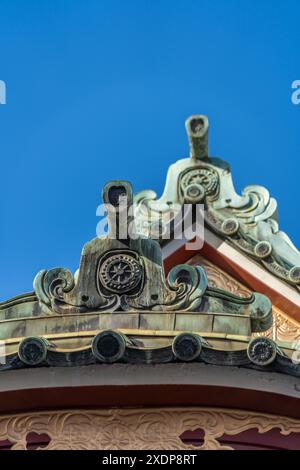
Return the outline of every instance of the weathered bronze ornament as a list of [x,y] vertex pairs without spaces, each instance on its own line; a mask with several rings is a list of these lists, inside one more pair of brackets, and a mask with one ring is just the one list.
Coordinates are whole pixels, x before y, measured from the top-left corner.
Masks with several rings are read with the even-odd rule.
[[[190,146],[190,158],[180,160],[170,166],[167,176],[165,190],[160,198],[152,191],[143,191],[134,196],[138,207],[136,217],[144,220],[144,235],[151,233],[145,217],[146,212],[145,207],[152,210],[152,217],[165,223],[171,223],[181,209],[182,205],[188,203],[193,204],[204,203],[204,218],[206,226],[241,251],[263,265],[271,273],[300,290],[300,254],[286,234],[279,229],[276,199],[270,197],[268,190],[263,187],[256,185],[247,186],[239,196],[235,191],[229,166],[226,162],[214,157],[209,157],[208,146],[208,133],[209,125],[208,118],[203,115],[196,115],[190,117],[186,122],[186,128]],[[173,218],[168,211],[166,207],[172,203]],[[160,243],[164,243],[163,236]]]

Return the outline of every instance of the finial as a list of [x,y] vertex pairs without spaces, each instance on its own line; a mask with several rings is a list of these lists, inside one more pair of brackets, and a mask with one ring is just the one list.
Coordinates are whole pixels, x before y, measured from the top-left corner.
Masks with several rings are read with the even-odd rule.
[[[128,235],[129,224],[134,222],[130,218],[129,211],[133,202],[133,193],[131,184],[127,181],[119,180],[113,180],[105,185],[102,192],[103,202],[105,204],[107,211],[108,235],[110,238],[123,239],[127,239],[129,234]],[[130,229],[133,229],[132,225]]]
[[190,148],[190,155],[192,159],[197,160],[203,160],[208,158],[208,134],[209,122],[207,116],[203,115],[191,115],[186,121],[185,125],[189,140]]

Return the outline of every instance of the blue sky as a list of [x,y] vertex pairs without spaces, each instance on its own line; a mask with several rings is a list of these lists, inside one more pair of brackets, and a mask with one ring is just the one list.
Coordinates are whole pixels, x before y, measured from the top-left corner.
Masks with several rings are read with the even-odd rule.
[[117,178],[128,179],[133,183],[135,191],[151,187],[160,194],[163,189],[167,167],[177,159],[188,156],[188,147],[184,127],[185,118],[194,113],[208,114],[210,121],[210,153],[231,162],[235,184],[238,191],[248,184],[263,184],[279,202],[280,225],[300,248],[299,214],[300,150],[299,132],[300,107],[291,103],[291,83],[300,77],[300,1],[234,0],[97,0],[19,0],[0,0],[0,78],[7,84],[7,105],[0,105],[1,165],[0,206],[1,220],[0,243],[0,300],[31,290],[33,277],[39,269],[63,266],[75,270],[78,264],[82,245],[96,235],[96,208],[100,201],[101,188],[106,181]]

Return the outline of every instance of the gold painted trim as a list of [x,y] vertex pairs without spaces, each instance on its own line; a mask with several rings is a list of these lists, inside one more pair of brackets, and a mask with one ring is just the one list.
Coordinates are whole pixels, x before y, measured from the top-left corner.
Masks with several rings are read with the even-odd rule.
[[[148,338],[162,337],[163,338],[170,338],[170,340],[181,333],[187,333],[183,330],[173,331],[141,330],[137,329],[117,329],[114,331],[118,331],[127,336],[135,336],[133,337],[145,336]],[[248,344],[251,337],[247,336],[233,335],[221,333],[211,333],[195,331],[190,331],[190,333],[198,334],[205,339],[225,340]],[[105,330],[93,330],[89,331],[84,331],[80,332],[42,335],[42,337],[50,341],[58,339],[58,340],[82,338],[92,338],[102,331]],[[87,347],[73,348],[72,349],[60,348],[50,344],[49,349],[54,349],[58,352],[73,352],[87,349]],[[18,345],[25,337],[17,337],[15,338],[10,338],[3,341],[4,344],[8,346]]]

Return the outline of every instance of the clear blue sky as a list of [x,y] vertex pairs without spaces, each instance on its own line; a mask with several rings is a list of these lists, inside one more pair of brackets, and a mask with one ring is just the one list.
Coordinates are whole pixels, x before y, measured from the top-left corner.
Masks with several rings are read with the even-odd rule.
[[278,200],[281,226],[300,248],[299,213],[300,151],[300,107],[291,104],[291,83],[300,77],[300,1],[234,0],[68,0],[0,0],[0,79],[7,83],[7,104],[0,106],[1,163],[0,300],[30,290],[34,276],[39,269],[63,266],[75,270],[78,264],[82,245],[96,235],[96,208],[100,201],[101,188],[106,181],[115,178],[129,179],[137,190],[152,188],[161,194],[167,168],[176,159],[189,156],[184,126],[185,118],[194,113],[208,113],[210,120],[210,152],[231,163],[237,191],[249,184],[264,184]]

